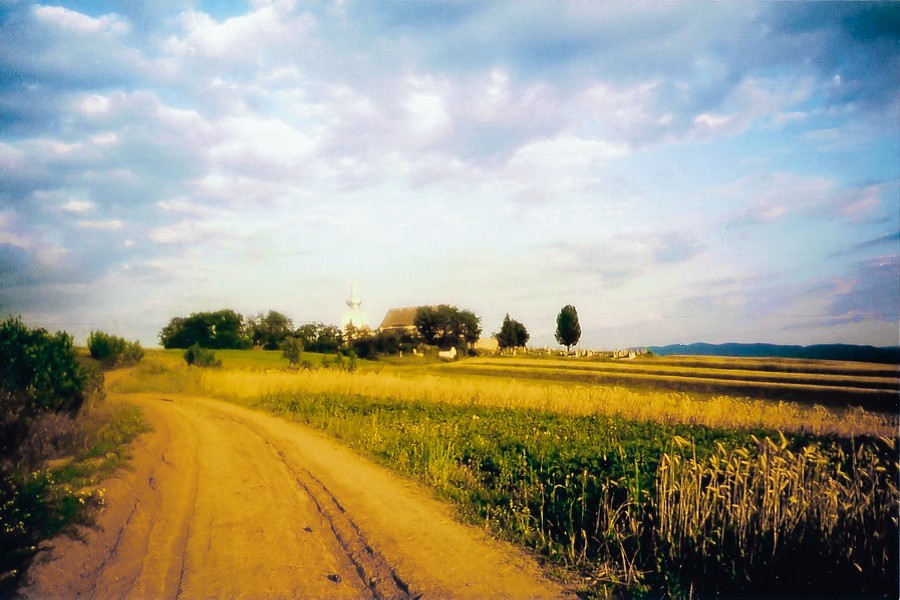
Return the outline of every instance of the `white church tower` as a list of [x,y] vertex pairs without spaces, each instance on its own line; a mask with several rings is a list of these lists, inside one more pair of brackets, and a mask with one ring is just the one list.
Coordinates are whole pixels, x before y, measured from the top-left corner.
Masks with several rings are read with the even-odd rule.
[[342,321],[342,327],[345,331],[351,325],[357,329],[368,328],[367,318],[365,313],[360,308],[362,301],[357,294],[355,284],[351,284],[351,289],[350,296],[345,302],[348,308],[343,314]]

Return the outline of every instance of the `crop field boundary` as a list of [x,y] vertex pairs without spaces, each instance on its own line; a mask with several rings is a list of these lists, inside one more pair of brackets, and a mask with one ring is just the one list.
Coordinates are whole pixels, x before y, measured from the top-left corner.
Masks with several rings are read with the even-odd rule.
[[900,392],[900,379],[897,372],[890,376],[883,375],[855,374],[836,374],[828,372],[774,371],[752,369],[735,365],[728,368],[714,367],[694,367],[686,368],[680,365],[646,361],[634,362],[588,362],[554,361],[527,359],[508,359],[494,360],[474,359],[458,364],[467,366],[478,365],[502,365],[511,367],[531,369],[563,369],[569,371],[608,372],[655,375],[670,374],[685,377],[699,377],[722,380],[753,381],[768,383],[787,383],[801,385],[829,386],[871,389]]
[[707,394],[732,395],[788,401],[810,402],[826,406],[859,406],[867,410],[896,413],[900,407],[898,396],[900,384],[896,378],[880,377],[853,377],[845,375],[759,372],[747,369],[712,369],[674,368],[669,364],[658,365],[650,362],[630,363],[555,361],[536,359],[471,359],[466,361],[436,367],[435,372],[441,371],[472,375],[574,382],[603,385],[615,385]]

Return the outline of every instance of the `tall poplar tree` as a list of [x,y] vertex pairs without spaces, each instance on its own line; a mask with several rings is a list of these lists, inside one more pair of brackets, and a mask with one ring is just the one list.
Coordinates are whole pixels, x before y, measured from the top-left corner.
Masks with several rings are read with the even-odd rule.
[[557,328],[555,336],[557,342],[562,345],[566,346],[567,354],[570,350],[571,346],[576,345],[581,337],[581,329],[576,308],[571,305],[566,305],[561,310],[557,318]]

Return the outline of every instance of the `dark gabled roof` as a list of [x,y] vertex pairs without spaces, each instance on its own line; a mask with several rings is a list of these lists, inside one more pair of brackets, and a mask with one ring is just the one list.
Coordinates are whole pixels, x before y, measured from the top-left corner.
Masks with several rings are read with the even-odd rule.
[[401,308],[392,308],[388,310],[378,329],[414,328],[414,321],[418,307],[405,307]]

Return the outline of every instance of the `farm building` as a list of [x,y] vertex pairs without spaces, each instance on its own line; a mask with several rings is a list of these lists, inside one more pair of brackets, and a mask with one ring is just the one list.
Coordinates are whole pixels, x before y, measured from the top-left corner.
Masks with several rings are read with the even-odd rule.
[[493,337],[487,337],[485,338],[479,338],[474,347],[475,349],[483,352],[487,352],[494,353],[499,352],[499,344],[497,339]]
[[[387,311],[378,329],[381,332],[394,332],[415,335],[417,332],[414,322],[417,311],[419,307],[403,307],[401,308],[392,308]],[[477,350],[493,353],[499,351],[499,345],[496,339],[492,337],[480,338],[472,347]]]
[[414,334],[416,331],[414,321],[418,307],[403,307],[401,308],[392,308],[387,311],[378,329],[381,332],[389,331],[393,332]]

